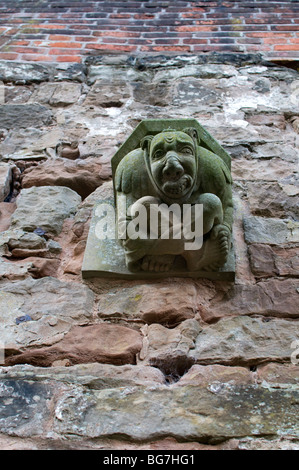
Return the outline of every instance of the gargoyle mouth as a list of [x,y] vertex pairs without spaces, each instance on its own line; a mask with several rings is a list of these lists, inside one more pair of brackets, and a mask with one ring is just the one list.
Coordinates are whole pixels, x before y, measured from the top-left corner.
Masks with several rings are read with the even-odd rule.
[[174,198],[178,198],[183,196],[188,192],[191,187],[192,183],[192,179],[188,176],[187,175],[183,175],[178,181],[166,181],[163,185],[163,192],[169,196]]

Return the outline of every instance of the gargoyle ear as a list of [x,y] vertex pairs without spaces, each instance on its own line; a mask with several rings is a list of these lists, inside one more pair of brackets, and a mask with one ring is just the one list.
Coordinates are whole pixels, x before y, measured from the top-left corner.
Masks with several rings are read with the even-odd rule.
[[140,144],[141,149],[143,150],[147,149],[145,150],[149,151],[151,142],[154,136],[152,135],[148,135],[141,139]]
[[199,145],[200,143],[200,138],[199,138],[197,130],[195,128],[189,127],[191,128],[187,128],[183,129],[183,132],[190,136],[193,140],[195,145]]

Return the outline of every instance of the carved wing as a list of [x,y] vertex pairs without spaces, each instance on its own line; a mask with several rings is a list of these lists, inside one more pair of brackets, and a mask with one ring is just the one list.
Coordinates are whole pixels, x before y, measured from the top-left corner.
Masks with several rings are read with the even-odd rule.
[[228,184],[232,184],[232,178],[231,173],[226,164],[221,158],[219,164],[221,168],[221,169],[226,181]]
[[127,195],[130,194],[136,199],[152,194],[151,185],[143,157],[143,149],[136,149],[125,156],[120,162],[116,169],[115,176],[115,187],[116,191]]

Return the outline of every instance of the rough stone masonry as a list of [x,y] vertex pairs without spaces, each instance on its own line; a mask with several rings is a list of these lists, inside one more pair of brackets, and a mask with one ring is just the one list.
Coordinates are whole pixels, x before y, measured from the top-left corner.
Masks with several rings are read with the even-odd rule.
[[[258,55],[213,54],[178,56],[96,56],[81,64],[42,64],[0,61],[0,77],[4,100],[0,107],[0,295],[1,343],[5,350],[5,361],[0,370],[0,447],[8,449],[299,449],[298,423],[299,301],[299,186],[298,182],[299,74],[294,70],[266,62]],[[82,280],[81,269],[92,209],[97,200],[112,194],[110,159],[141,120],[152,118],[184,118],[196,118],[231,155],[234,186],[234,242],[236,254],[236,282],[183,279],[132,281],[106,279]]]

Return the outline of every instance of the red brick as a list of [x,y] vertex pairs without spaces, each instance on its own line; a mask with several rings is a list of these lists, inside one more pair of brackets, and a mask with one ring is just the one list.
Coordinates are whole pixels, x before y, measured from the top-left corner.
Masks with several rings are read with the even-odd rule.
[[183,39],[183,44],[207,44],[207,39],[195,38],[187,38]]
[[264,43],[267,44],[283,44],[288,43],[289,39],[288,37],[276,38],[278,37],[274,37],[270,38],[264,38]]
[[65,26],[63,25],[44,24],[43,24],[30,24],[30,28],[45,29],[65,29]]
[[72,56],[62,55],[64,56],[59,56],[54,59],[58,62],[67,62],[65,63],[71,62],[75,62],[80,63],[82,60],[82,58],[78,56]]
[[85,36],[81,36],[79,37],[75,37],[76,42],[92,42],[94,41],[94,37]]
[[141,33],[137,32],[119,31],[94,31],[92,34],[93,36],[98,37],[103,37],[101,36],[108,37],[120,37],[124,38],[133,37],[139,37]]
[[27,61],[45,62],[46,61],[53,61],[53,59],[47,55],[31,54],[23,54],[21,57],[22,60]]
[[10,42],[9,46],[10,45],[15,46],[26,46],[30,44],[30,41],[22,40],[17,40]]
[[39,53],[41,52],[40,48],[29,47],[13,46],[9,46],[9,52],[23,53],[28,54],[32,54]]
[[299,51],[299,44],[289,44],[287,45],[278,45],[274,46],[274,50],[281,51]]
[[241,37],[243,38],[236,38],[236,43],[239,44],[260,44],[262,43],[262,39],[260,38],[247,38]]
[[0,52],[0,59],[3,60],[16,60],[18,56],[18,54],[16,53],[10,53],[4,52]]
[[271,37],[273,38],[290,37],[290,34],[288,33],[279,33],[267,31],[268,32],[248,32],[246,33],[246,37]]
[[127,40],[126,38],[113,37],[115,38],[107,37],[103,37],[102,40],[103,43],[106,44],[124,44],[128,41]]
[[110,44],[112,45],[104,44],[86,44],[86,49],[91,49],[107,51],[111,51],[115,52],[119,51],[124,52],[132,52],[136,51],[136,46],[125,45],[121,45],[117,46]]
[[139,49],[143,52],[164,52],[162,51],[169,52],[190,52],[190,46],[182,46],[176,45],[178,46],[141,46],[141,49]]
[[70,49],[56,48],[50,48],[48,53],[51,55],[69,55],[67,56],[75,55],[79,54],[78,49],[73,49],[75,50]]
[[129,14],[111,14],[110,13],[109,18],[116,19],[126,19],[131,18],[131,15]]
[[200,18],[204,17],[205,8],[198,8],[197,12],[189,12],[183,13],[181,14],[182,18]]
[[68,41],[70,40],[70,36],[66,35],[52,34],[49,35],[49,40],[54,41],[52,40],[57,41]]
[[150,14],[144,13],[146,14],[136,14],[134,15],[134,19],[152,19],[156,17],[154,14]]
[[203,52],[216,51],[239,52],[265,52],[265,57],[296,58],[299,53],[298,47],[299,41],[298,33],[299,13],[298,2],[283,0],[278,3],[254,0],[247,2],[240,0],[208,1],[190,1],[180,0],[176,2],[163,1],[119,0],[115,2],[88,0],[84,3],[76,0],[66,0],[51,3],[51,11],[47,2],[34,2],[30,0],[22,2],[2,0],[0,8],[0,48],[2,48],[0,59],[13,60],[19,59],[35,61],[40,61],[78,62],[86,55],[95,50],[105,53],[158,52]]
[[190,32],[209,31],[217,31],[219,27],[215,26],[211,26],[205,25],[207,26],[178,26],[170,29],[173,30],[181,32]]
[[298,31],[298,26],[292,25],[271,25],[271,30],[284,31]]
[[54,42],[50,44],[51,47],[62,48],[81,48],[81,44],[80,43],[72,42],[74,41],[71,41],[67,42]]

